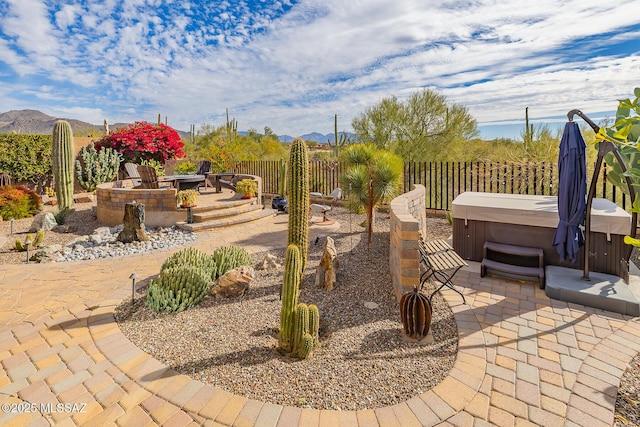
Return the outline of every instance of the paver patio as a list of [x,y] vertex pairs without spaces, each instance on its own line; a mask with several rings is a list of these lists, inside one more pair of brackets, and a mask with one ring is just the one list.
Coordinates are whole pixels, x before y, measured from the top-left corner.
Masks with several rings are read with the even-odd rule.
[[[462,304],[459,295],[444,290],[444,296],[454,312],[460,334],[459,353],[450,375],[435,388],[398,405],[359,411],[333,411],[302,409],[249,400],[178,374],[132,345],[120,332],[112,316],[117,303],[131,296],[130,274],[134,271],[141,277],[153,276],[173,250],[121,258],[53,264],[0,265],[0,404],[35,403],[36,412],[0,412],[0,425],[152,425],[175,426],[195,425],[254,426],[334,425],[357,426],[484,425],[611,426],[618,384],[626,365],[640,349],[640,319],[549,299],[534,283],[519,283],[491,277],[480,278],[478,264],[459,272],[454,282],[464,292],[468,305]],[[221,245],[238,244],[255,253],[283,246],[286,241],[286,217],[280,216],[212,232],[202,232],[193,246],[209,252]]]

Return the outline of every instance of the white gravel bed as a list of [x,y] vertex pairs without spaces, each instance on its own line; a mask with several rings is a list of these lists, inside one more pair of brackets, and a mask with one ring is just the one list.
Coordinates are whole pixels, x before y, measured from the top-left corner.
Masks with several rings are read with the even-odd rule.
[[[341,230],[331,234],[335,241],[341,264],[336,288],[330,293],[315,286],[315,270],[322,254],[324,239],[311,243],[308,263],[299,301],[318,304],[321,321],[321,346],[309,359],[301,361],[282,356],[276,349],[280,307],[279,293],[282,280],[282,267],[277,271],[256,271],[256,278],[248,292],[239,300],[216,300],[209,296],[197,307],[174,315],[156,314],[145,306],[142,291],[134,307],[126,300],[116,309],[116,316],[121,330],[137,346],[181,373],[236,394],[266,402],[309,408],[352,410],[380,407],[405,401],[431,388],[443,380],[454,364],[457,350],[457,328],[451,311],[439,295],[435,297],[432,329],[435,343],[425,345],[403,341],[398,305],[393,294],[389,273],[389,251],[388,214],[379,213],[371,249],[367,247],[364,229],[358,226],[364,216],[352,216],[337,208],[330,217],[341,221]],[[444,219],[430,219],[432,238],[449,236],[451,229]],[[271,252],[282,262],[285,250]],[[376,309],[365,308],[366,301],[378,304]],[[264,258],[264,253],[253,257],[256,264]],[[349,220],[353,231],[349,232]]]

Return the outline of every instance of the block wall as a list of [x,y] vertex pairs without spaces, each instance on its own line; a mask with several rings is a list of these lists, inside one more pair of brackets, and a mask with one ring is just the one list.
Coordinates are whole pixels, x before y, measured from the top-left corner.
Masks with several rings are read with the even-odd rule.
[[425,187],[421,185],[414,185],[414,189],[393,199],[390,205],[390,260],[389,260],[392,283],[397,300],[399,301],[403,294],[412,290],[415,285],[419,285],[420,269],[419,270],[420,260],[418,245],[420,234],[426,232]]

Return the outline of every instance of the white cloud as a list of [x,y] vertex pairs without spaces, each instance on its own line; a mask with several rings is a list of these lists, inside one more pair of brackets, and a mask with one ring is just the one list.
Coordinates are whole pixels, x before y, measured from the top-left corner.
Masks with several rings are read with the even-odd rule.
[[[597,0],[569,0],[560,5],[553,0],[503,2],[495,0],[460,2],[377,0],[347,2],[336,0],[303,0],[292,6],[289,1],[257,3],[251,11],[245,2],[168,2],[139,0],[109,1],[82,6],[66,5],[48,9],[44,2],[33,0],[10,0],[7,16],[0,18],[0,63],[22,76],[48,76],[48,80],[64,83],[63,95],[78,102],[78,114],[91,114],[96,108],[116,121],[139,114],[153,117],[160,110],[175,126],[185,130],[189,124],[221,119],[226,107],[239,119],[241,127],[262,129],[266,124],[278,132],[298,134],[313,130],[329,131],[335,112],[346,128],[352,118],[383,97],[394,95],[402,98],[425,86],[441,91],[451,100],[467,106],[480,122],[518,120],[528,105],[533,118],[565,114],[570,108],[598,111],[612,110],[618,97],[627,95],[637,83],[640,65],[638,53],[604,56],[612,44],[639,38],[640,17],[629,12],[640,0],[606,6]],[[36,90],[37,96],[44,104],[45,92]],[[635,25],[628,33],[620,29]]]
[[59,11],[55,13],[55,21],[58,28],[63,29],[72,25],[75,23],[76,16],[78,13],[78,8],[74,5],[64,5]]

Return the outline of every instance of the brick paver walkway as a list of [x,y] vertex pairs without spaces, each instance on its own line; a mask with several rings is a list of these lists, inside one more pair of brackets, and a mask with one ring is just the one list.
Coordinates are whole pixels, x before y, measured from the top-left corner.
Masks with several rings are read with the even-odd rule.
[[[360,411],[331,411],[294,408],[250,400],[178,374],[135,347],[120,332],[113,318],[114,307],[131,294],[129,275],[134,271],[142,278],[156,273],[173,250],[119,259],[40,265],[0,266],[0,402],[16,409],[21,403],[32,412],[0,412],[0,425],[33,426],[66,425],[179,426],[193,425],[252,426],[365,426],[480,425],[611,426],[618,382],[628,362],[640,349],[640,319],[552,300],[533,283],[523,284],[489,277],[480,279],[477,265],[457,274],[455,284],[463,290],[469,305],[462,304],[458,295],[447,290],[443,293],[455,314],[460,336],[458,359],[449,376],[433,389],[398,405]],[[283,246],[286,239],[286,218],[281,216],[213,232],[201,233],[195,246],[208,251],[225,244],[240,244],[255,252]],[[324,234],[327,229],[317,228],[314,232]]]

